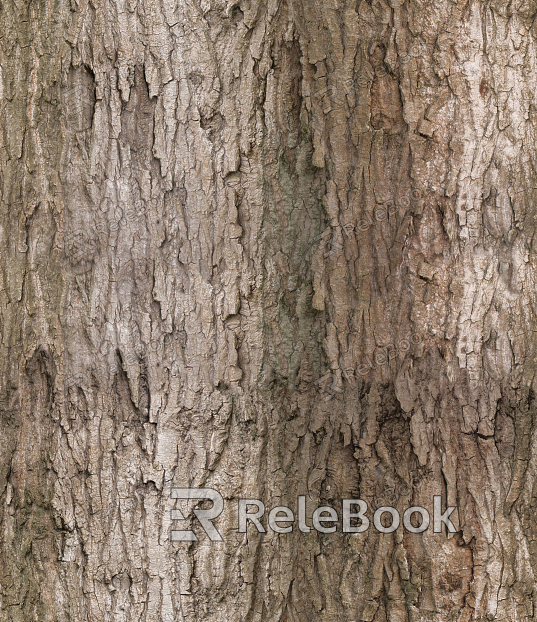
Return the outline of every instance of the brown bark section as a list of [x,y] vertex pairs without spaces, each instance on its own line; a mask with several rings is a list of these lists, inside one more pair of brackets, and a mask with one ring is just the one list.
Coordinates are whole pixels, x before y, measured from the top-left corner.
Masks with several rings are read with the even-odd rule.
[[[0,620],[303,622],[533,620],[535,596],[535,394],[535,175],[536,85],[534,8],[532,4],[377,2],[152,2],[152,0],[0,4],[0,327]],[[216,487],[232,509],[240,496],[296,507],[296,495],[308,494],[308,510],[349,497],[363,498],[371,507],[431,507],[434,494],[456,508],[457,535],[365,532],[360,535],[237,533],[235,513],[227,510],[217,522],[225,542],[170,543],[172,486]]]

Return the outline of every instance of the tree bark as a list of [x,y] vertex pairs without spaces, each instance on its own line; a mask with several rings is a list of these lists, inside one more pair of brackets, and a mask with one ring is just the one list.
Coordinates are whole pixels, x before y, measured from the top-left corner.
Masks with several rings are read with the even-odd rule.
[[[14,1],[0,3],[0,415],[0,621],[299,622],[533,620],[537,595],[535,366],[537,359],[536,278],[536,7],[530,3],[308,0],[214,0],[167,2],[107,0]],[[450,516],[458,532],[333,533],[237,531],[237,499],[250,497],[296,509],[298,495],[306,495],[308,517],[319,504],[341,508],[342,498],[365,499],[371,512],[382,506],[432,508],[433,496],[458,509]],[[227,509],[215,522],[224,542],[212,543],[188,513],[198,542],[171,542],[171,507],[192,510],[170,499],[172,487],[211,487],[222,493]]]

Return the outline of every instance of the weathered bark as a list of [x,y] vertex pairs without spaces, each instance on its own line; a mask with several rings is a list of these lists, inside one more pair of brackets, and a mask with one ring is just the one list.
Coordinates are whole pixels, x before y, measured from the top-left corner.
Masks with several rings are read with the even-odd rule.
[[[536,93],[535,4],[312,0],[160,3],[111,0],[0,3],[0,249],[0,410],[0,551],[1,621],[299,621],[533,620],[536,597],[535,483],[537,479],[534,374],[536,360]],[[308,509],[349,497],[366,499],[370,507],[431,507],[433,494],[456,507],[457,535],[366,532],[354,535],[237,533],[235,511],[217,519],[223,542],[171,543],[170,491],[173,486],[214,487],[225,496],[228,509],[242,496],[295,507],[297,495],[308,494]]]

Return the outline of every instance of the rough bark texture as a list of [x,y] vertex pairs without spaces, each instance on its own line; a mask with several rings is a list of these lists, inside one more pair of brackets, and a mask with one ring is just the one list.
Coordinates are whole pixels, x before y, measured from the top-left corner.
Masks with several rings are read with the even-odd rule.
[[[0,5],[0,323],[0,555],[1,621],[296,622],[527,620],[535,618],[537,437],[534,383],[536,364],[537,69],[535,3],[307,0],[180,0],[176,2],[145,0],[4,0]],[[295,507],[297,494],[308,494],[308,509],[349,496],[365,499],[371,507],[431,506],[434,493],[456,507],[457,535],[365,532],[359,535],[237,533],[235,514],[226,511],[217,522],[225,542],[170,543],[170,487],[187,485],[220,489],[230,509],[240,496]]]

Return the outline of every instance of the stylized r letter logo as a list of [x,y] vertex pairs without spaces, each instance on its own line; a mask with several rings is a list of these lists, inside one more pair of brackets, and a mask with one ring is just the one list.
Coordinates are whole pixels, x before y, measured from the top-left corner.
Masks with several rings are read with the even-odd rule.
[[[213,502],[213,506],[209,509],[205,510],[199,509],[194,509],[194,513],[203,528],[209,537],[211,541],[219,542],[223,541],[222,537],[211,521],[216,518],[222,513],[224,506],[224,501],[220,493],[213,489],[207,488],[172,488],[171,493],[171,498],[188,500],[191,499],[208,499]],[[197,541],[198,539],[192,530],[172,530],[171,535],[171,540],[184,542],[193,541]],[[171,520],[185,520],[183,513],[178,509],[171,509]]]

